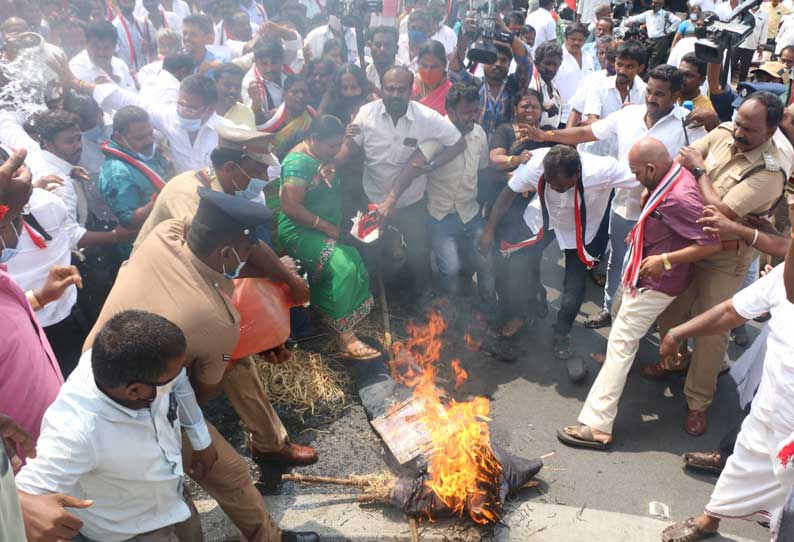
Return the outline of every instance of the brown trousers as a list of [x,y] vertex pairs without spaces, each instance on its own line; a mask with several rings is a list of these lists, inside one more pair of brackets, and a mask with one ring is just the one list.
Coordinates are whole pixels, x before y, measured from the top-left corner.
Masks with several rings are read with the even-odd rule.
[[254,449],[261,452],[274,452],[282,449],[287,437],[287,433],[280,419],[271,404],[267,393],[258,376],[254,360],[250,357],[246,357],[235,362],[226,372],[223,379],[223,389],[234,410],[251,433],[251,442]]
[[[738,251],[723,251],[710,258],[696,264],[693,279],[689,286],[668,308],[659,318],[659,334],[663,337],[669,329],[686,321],[704,312],[730,298],[737,292],[756,252],[742,242]],[[706,410],[712,402],[720,369],[726,353],[729,340],[729,332],[723,334],[697,337],[694,341],[694,348],[684,390],[689,408],[693,410]]]
[[[278,526],[269,515],[262,497],[256,488],[250,474],[248,466],[244,460],[208,420],[207,425],[212,441],[218,453],[218,458],[212,469],[201,478],[192,477],[220,506],[243,535],[248,542],[281,542],[281,532]],[[182,436],[183,456],[183,464],[186,470],[191,464],[193,450],[189,441],[183,432]],[[183,542],[201,540],[199,532],[184,532],[188,529],[180,529],[180,538]]]

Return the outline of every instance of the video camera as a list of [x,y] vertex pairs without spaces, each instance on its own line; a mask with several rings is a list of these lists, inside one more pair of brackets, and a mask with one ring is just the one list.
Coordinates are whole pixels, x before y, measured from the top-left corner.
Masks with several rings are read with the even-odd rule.
[[338,0],[336,7],[335,14],[340,20],[343,26],[350,28],[363,28],[365,25],[365,18],[367,14],[379,14],[383,12],[383,0]]
[[747,0],[733,10],[728,22],[719,21],[716,16],[705,19],[707,36],[695,42],[695,53],[697,58],[708,63],[723,64],[726,49],[730,53],[749,36],[753,33],[755,25],[755,17],[750,10],[761,4],[762,0]]
[[467,57],[471,62],[483,64],[495,64],[497,56],[497,51],[493,43],[494,41],[498,41],[510,43],[514,39],[511,33],[502,31],[497,24],[496,19],[497,15],[495,11],[493,0],[489,0],[487,4],[487,11],[471,11],[467,12],[466,17],[476,20],[475,30],[469,33],[469,37],[473,42],[467,52]]

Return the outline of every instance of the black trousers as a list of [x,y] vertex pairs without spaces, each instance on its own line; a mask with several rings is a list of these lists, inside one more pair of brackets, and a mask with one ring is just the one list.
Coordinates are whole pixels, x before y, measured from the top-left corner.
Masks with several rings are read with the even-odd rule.
[[[583,302],[585,294],[589,270],[580,260],[576,249],[566,249],[564,253],[565,257],[565,271],[563,283],[563,290],[560,309],[558,313],[555,328],[555,335],[565,335],[569,334]],[[606,250],[609,239],[608,229],[609,223],[609,212],[610,206],[607,206],[607,210],[592,241],[586,247],[587,251],[596,258],[600,258]]]
[[733,50],[732,64],[731,68],[733,73],[739,73],[739,81],[746,81],[754,54],[755,50],[738,47]]
[[65,380],[78,364],[84,342],[89,330],[79,308],[76,304],[70,315],[60,322],[43,328]]
[[659,65],[666,63],[670,53],[671,45],[671,38],[667,36],[662,36],[664,37],[648,39],[648,47],[650,50],[650,54],[648,64],[648,72]]
[[[542,240],[535,245],[514,252],[506,258],[496,251],[494,255],[494,267],[498,297],[498,312],[499,320],[504,323],[514,318],[525,320],[533,319],[539,308],[546,303],[546,292],[541,280],[541,266],[543,250],[556,238],[553,230],[544,235]],[[497,239],[512,243],[516,243],[528,238],[534,234],[525,223],[523,216],[528,200],[519,196],[515,200],[497,230]]]
[[358,244],[362,249],[362,254],[369,270],[380,268],[386,281],[392,286],[418,297],[424,292],[428,285],[430,274],[429,254],[427,228],[427,205],[424,199],[416,203],[405,207],[395,209],[387,226],[378,241],[367,244]]

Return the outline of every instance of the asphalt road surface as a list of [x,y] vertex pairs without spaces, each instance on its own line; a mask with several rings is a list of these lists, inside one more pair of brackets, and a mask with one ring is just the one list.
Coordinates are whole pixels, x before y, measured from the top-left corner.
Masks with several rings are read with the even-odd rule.
[[[716,397],[710,411],[708,433],[697,439],[686,434],[683,428],[686,406],[683,394],[683,377],[664,383],[646,381],[639,376],[638,366],[656,361],[657,336],[649,335],[643,343],[620,404],[612,449],[608,452],[570,449],[556,440],[556,429],[574,422],[600,365],[591,356],[605,353],[607,329],[596,332],[575,324],[572,336],[575,349],[584,358],[590,374],[582,386],[569,383],[564,363],[556,362],[551,355],[551,325],[555,320],[563,274],[556,244],[547,250],[543,266],[543,280],[549,290],[550,315],[513,342],[520,354],[515,363],[506,363],[464,348],[460,333],[447,333],[444,359],[459,357],[470,378],[457,395],[486,395],[492,399],[491,440],[516,455],[533,458],[554,451],[539,475],[544,484],[521,498],[582,508],[618,512],[647,517],[649,502],[657,501],[668,505],[672,521],[700,513],[707,501],[717,477],[694,475],[682,469],[681,453],[716,449],[721,437],[738,421],[739,411],[734,385],[727,375],[720,378]],[[315,445],[320,453],[320,462],[299,472],[335,476],[378,472],[387,467],[383,444],[371,429],[361,406],[353,405],[336,421],[308,420],[309,429],[290,417],[288,411],[281,411],[294,441]],[[227,408],[218,404],[211,417],[221,428],[241,450],[244,446],[242,432]],[[722,534],[768,541],[768,531],[752,522],[723,522]],[[587,299],[579,320],[600,307],[601,290],[589,282]],[[299,493],[330,490],[285,484],[279,491]],[[468,311],[457,312],[464,328],[473,324]],[[404,320],[394,317],[393,322],[398,335]],[[731,360],[743,352],[731,343]],[[395,316],[401,313],[397,302],[392,302]],[[752,327],[749,334],[754,338],[758,328]]]

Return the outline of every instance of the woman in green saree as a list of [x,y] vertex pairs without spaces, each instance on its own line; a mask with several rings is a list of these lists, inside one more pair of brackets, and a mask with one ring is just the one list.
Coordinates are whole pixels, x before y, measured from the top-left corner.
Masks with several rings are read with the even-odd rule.
[[340,223],[342,215],[341,198],[341,182],[333,165],[333,159],[341,147],[346,127],[335,117],[323,114],[312,121],[308,137],[296,146],[283,160],[280,188],[281,210],[278,220],[278,240],[286,253],[299,261],[309,277],[311,305],[325,316],[339,336],[340,350],[343,357],[358,360],[369,360],[378,356],[379,352],[360,340],[354,333],[354,327],[370,312],[373,302],[367,270],[356,248],[338,243]]

